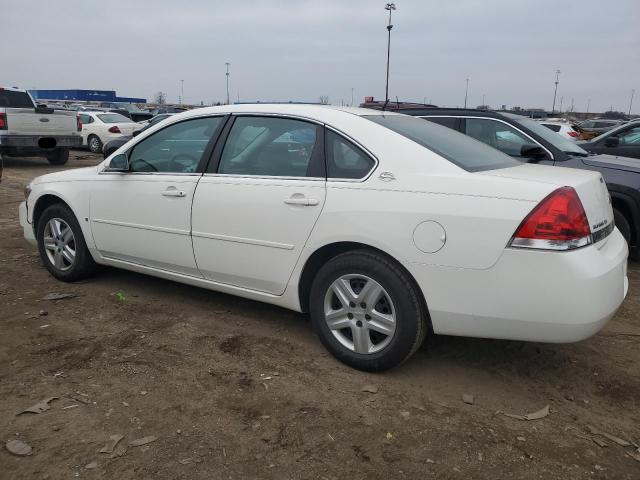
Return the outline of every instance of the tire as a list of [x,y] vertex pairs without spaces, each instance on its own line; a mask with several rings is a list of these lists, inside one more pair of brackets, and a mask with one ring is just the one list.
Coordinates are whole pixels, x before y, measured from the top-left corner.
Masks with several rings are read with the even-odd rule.
[[100,138],[96,135],[91,134],[87,139],[87,143],[91,152],[94,153],[102,153],[103,144]]
[[[312,283],[309,302],[312,324],[322,343],[332,355],[342,362],[356,369],[367,371],[383,371],[400,365],[414,354],[422,343],[426,334],[428,314],[421,295],[414,283],[395,261],[380,254],[366,250],[357,250],[341,254],[328,261],[318,272]],[[348,295],[356,295],[355,304],[347,308],[335,292],[346,285]],[[382,289],[367,306],[362,300],[367,300],[368,292],[374,291],[378,287]],[[331,329],[325,316],[326,312],[334,315],[334,325]],[[390,334],[381,334],[380,325],[387,329]],[[357,352],[356,344],[361,346]],[[346,316],[340,314],[348,312]]]
[[48,162],[52,165],[62,165],[66,164],[69,158],[69,148],[58,148],[52,153],[47,155]]
[[614,216],[614,221],[615,225],[618,229],[622,235],[629,246],[629,258],[636,260],[640,259],[640,250],[637,246],[631,247],[631,227],[628,220],[626,218],[620,211],[614,208],[613,210]]
[[[77,220],[71,210],[66,205],[58,203],[50,206],[41,214],[37,224],[36,236],[41,259],[45,266],[54,277],[65,282],[71,282],[79,280],[88,276],[96,270],[97,266],[88,250],[80,227]],[[52,228],[51,220],[58,224],[59,241],[56,241],[56,229]],[[72,262],[68,259],[70,250],[74,252]],[[71,230],[72,235],[70,239],[64,232]],[[64,249],[67,253],[66,257],[60,253]],[[45,237],[47,242],[48,247],[45,247]]]

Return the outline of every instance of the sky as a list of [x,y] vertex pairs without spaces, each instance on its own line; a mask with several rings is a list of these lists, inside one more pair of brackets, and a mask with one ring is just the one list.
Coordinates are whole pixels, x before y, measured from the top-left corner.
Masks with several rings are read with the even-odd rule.
[[[369,95],[384,100],[388,13],[382,0],[226,0],[101,0],[0,0],[0,85],[45,89],[95,89],[116,90],[120,96],[152,98],[157,91],[165,91],[169,102],[177,102],[183,82],[185,103],[200,104],[226,100],[225,61],[230,63],[229,85],[231,101],[315,101],[326,95],[332,104],[350,103],[353,90],[355,105]],[[577,0],[397,0],[392,22],[389,98],[455,107],[464,105],[466,79],[469,79],[468,106],[486,105],[552,108],[556,70],[560,70],[556,109],[562,97],[564,110],[574,102],[574,111],[588,111],[628,110],[633,88],[636,92],[632,113],[640,114],[640,0]]]

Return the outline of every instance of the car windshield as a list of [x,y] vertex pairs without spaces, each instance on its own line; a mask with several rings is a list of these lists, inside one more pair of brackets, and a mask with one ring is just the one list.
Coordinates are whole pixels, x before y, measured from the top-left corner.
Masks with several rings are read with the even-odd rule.
[[120,114],[116,113],[109,113],[105,114],[96,115],[102,122],[110,124],[115,123],[133,123],[132,120]]
[[580,147],[572,141],[568,140],[541,124],[522,116],[506,114],[506,116],[538,135],[558,149],[569,155],[588,156],[588,152]]
[[465,170],[472,172],[510,167],[520,165],[519,162],[497,150],[451,129],[420,118],[403,115],[367,115],[363,117],[383,126],[407,138],[440,155]]

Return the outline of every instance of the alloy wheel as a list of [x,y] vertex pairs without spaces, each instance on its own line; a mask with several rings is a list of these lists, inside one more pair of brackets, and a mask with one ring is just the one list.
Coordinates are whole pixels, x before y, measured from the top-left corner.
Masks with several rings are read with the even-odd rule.
[[338,341],[349,350],[359,354],[371,354],[379,352],[391,342],[396,330],[396,311],[390,296],[384,288],[376,281],[366,276],[357,274],[348,274],[340,277],[333,282],[327,290],[324,301],[324,311],[325,321],[331,332]]
[[48,259],[55,268],[61,271],[68,271],[74,264],[76,256],[76,247],[75,238],[72,230],[68,223],[59,218],[52,218],[47,223],[44,230],[44,237],[43,241],[46,254]]

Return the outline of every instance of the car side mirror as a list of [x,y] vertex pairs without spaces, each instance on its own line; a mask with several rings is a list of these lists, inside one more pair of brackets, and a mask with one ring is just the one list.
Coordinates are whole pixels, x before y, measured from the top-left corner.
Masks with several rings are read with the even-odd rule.
[[115,172],[129,172],[129,163],[126,154],[118,154],[111,159],[107,168],[106,171]]
[[608,147],[615,147],[619,146],[620,141],[619,137],[615,136],[611,136],[605,139],[605,146]]
[[541,147],[537,145],[523,145],[521,148],[520,155],[523,157],[530,158],[538,160],[543,158],[547,156],[546,151]]

